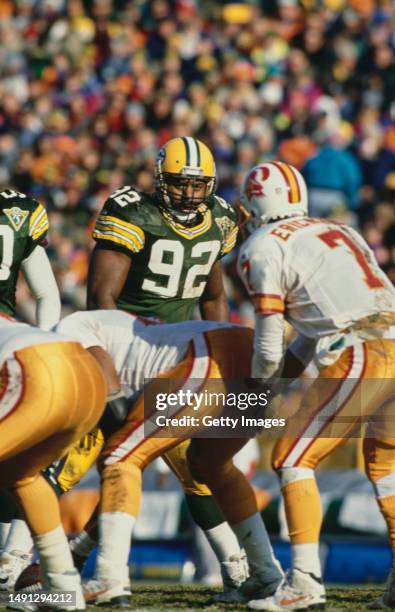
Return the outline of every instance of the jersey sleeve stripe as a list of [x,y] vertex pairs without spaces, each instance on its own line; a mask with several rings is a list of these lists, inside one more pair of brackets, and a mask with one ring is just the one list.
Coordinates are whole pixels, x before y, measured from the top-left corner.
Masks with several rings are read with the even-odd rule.
[[38,204],[38,205],[34,211],[32,213],[30,219],[30,226],[32,226],[37,218],[38,215],[41,214],[44,209],[44,207],[40,204]]
[[114,227],[122,228],[124,230],[128,231],[132,234],[144,245],[145,237],[144,231],[136,225],[110,215],[104,215],[102,214],[98,216],[96,224],[101,223],[108,225],[114,225]]
[[224,253],[227,253],[232,250],[236,243],[238,231],[238,227],[236,226],[232,231],[227,238],[224,243],[223,250]]
[[101,231],[95,229],[92,235],[95,240],[105,240],[113,242],[124,247],[133,253],[137,253],[142,249],[136,245],[136,243],[124,236],[116,232],[110,231],[109,230]]
[[46,211],[43,206],[39,204],[35,211],[32,214],[30,220],[29,234],[32,236],[36,233],[43,224],[44,223],[49,224],[47,215]]
[[237,232],[238,234],[239,229],[236,224],[236,226],[232,230],[229,235],[224,242],[223,251],[226,253],[231,250],[235,246],[237,237]]
[[35,241],[39,239],[49,228],[49,224],[47,219],[40,224],[40,226],[35,229],[34,233],[31,234],[32,239]]
[[113,226],[107,227],[102,227],[99,225],[97,225],[93,233],[93,238],[95,238],[99,235],[112,235],[117,236],[121,239],[125,239],[131,244],[133,244],[133,248],[135,252],[139,252],[143,247],[143,246],[140,242],[136,240],[134,236],[128,233],[121,229],[119,229]]
[[134,232],[126,229],[122,226],[117,223],[101,221],[97,221],[94,231],[93,237],[95,237],[95,232],[98,232],[104,234],[111,232],[125,238],[132,242],[135,246],[137,252],[144,247],[144,240],[141,240],[140,236]]
[[279,295],[271,294],[256,294],[252,298],[255,308],[255,312],[260,314],[285,313],[285,304],[283,299]]

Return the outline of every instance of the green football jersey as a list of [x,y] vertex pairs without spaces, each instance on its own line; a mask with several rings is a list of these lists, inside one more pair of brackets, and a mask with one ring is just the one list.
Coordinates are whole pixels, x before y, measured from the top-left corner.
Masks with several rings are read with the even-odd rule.
[[48,230],[48,219],[46,211],[40,203],[22,193],[8,189],[0,192],[0,311],[13,316],[15,314],[16,288],[19,273],[22,261],[30,255],[36,246],[44,240]]
[[111,195],[105,203],[94,228],[93,237],[101,247],[120,251],[131,256],[131,264],[127,280],[117,301],[118,308],[146,316],[152,316],[167,322],[176,322],[191,319],[194,308],[204,290],[212,268],[216,261],[231,250],[236,242],[237,234],[236,213],[229,203],[214,195],[204,204],[200,206],[198,223],[193,227],[185,227],[161,210],[155,195],[139,192],[126,185]]

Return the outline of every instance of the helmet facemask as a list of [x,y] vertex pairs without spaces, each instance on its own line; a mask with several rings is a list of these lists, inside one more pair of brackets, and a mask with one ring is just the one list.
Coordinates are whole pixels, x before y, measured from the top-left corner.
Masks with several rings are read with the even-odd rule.
[[157,172],[156,183],[157,191],[160,196],[162,205],[170,216],[174,217],[176,221],[183,223],[193,223],[198,215],[199,207],[213,194],[215,187],[215,178],[189,174],[185,173],[180,174],[166,173],[159,172]]
[[205,144],[191,137],[177,137],[166,143],[158,153],[155,170],[156,192],[162,208],[168,216],[183,224],[192,226],[200,220],[202,211],[201,207],[214,193],[216,182],[215,164],[211,153]]

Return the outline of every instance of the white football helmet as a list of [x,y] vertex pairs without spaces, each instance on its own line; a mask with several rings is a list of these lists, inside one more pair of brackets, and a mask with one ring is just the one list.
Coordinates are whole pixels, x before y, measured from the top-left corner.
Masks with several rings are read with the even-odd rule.
[[308,209],[308,201],[306,184],[300,172],[291,165],[278,161],[270,161],[258,165],[250,170],[242,185],[240,199],[242,205],[248,214],[247,227],[251,231],[267,223],[271,220],[297,216],[307,215]]

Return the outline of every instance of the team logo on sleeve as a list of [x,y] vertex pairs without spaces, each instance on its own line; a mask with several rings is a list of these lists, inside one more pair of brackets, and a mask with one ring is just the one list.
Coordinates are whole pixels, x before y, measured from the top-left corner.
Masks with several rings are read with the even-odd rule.
[[29,211],[20,209],[19,207],[13,207],[8,209],[3,209],[4,212],[13,228],[17,233],[21,228],[29,214]]
[[235,226],[235,224],[232,220],[225,216],[224,217],[216,218],[215,217],[215,221],[220,231],[223,240],[226,240]]

